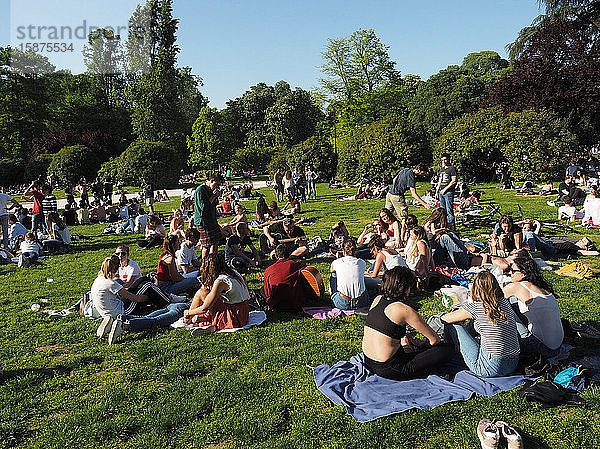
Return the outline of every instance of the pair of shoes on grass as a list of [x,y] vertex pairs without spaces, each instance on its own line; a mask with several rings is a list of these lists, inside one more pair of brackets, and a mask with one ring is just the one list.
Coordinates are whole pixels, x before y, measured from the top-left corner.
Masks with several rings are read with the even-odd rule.
[[521,436],[513,427],[509,426],[506,422],[486,419],[482,419],[478,424],[477,429],[477,434],[481,442],[482,449],[495,449],[499,447],[502,438],[506,439],[508,449],[523,449],[523,442]]
[[20,254],[18,258],[18,267],[21,268],[26,268],[30,266],[31,262],[31,260],[27,257],[26,257],[22,254]]
[[103,338],[108,337],[108,341],[109,345],[113,344],[120,338],[123,333],[123,322],[110,316],[106,316],[102,321],[100,325],[97,330],[96,334],[99,338]]

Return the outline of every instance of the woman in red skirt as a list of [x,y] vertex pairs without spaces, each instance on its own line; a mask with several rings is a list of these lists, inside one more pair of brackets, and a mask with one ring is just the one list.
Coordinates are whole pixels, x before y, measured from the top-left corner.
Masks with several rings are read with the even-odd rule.
[[201,288],[195,295],[189,310],[184,311],[184,320],[188,323],[194,323],[200,326],[192,331],[193,335],[204,333],[210,333],[223,329],[239,328],[248,324],[249,316],[249,309],[248,305],[249,291],[245,280],[238,272],[226,265],[224,258],[220,253],[206,255],[202,260],[199,278],[202,284]]

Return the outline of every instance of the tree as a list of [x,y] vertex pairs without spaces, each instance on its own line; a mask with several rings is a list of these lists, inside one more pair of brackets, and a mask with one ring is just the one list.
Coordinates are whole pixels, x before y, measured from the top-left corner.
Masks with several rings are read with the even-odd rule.
[[191,136],[187,137],[187,142],[189,153],[189,164],[197,168],[210,169],[217,167],[221,163],[225,163],[230,159],[234,152],[236,142],[232,141],[231,124],[228,122],[226,113],[220,112],[215,108],[202,107],[198,117],[192,128]]
[[395,62],[391,61],[388,53],[389,47],[383,44],[372,29],[367,30],[359,29],[350,36],[336,39],[330,39],[326,49],[322,54],[325,61],[320,70],[328,77],[321,79],[321,84],[324,90],[338,100],[352,100],[358,94],[365,92],[372,92],[392,80],[399,77],[399,73],[395,69]]
[[54,173],[63,184],[69,183],[74,184],[84,175],[88,180],[95,178],[97,173],[100,168],[101,162],[99,158],[88,148],[82,145],[76,145],[63,148],[54,156],[48,169],[48,173]]
[[578,138],[580,143],[585,145],[597,143],[600,132],[600,40],[586,32],[586,24],[577,20],[555,21],[544,24],[528,43],[521,57],[515,61],[512,72],[497,83],[484,101],[483,105],[500,105],[507,111],[515,112],[533,108],[537,110],[550,109],[566,120],[569,128]]
[[311,166],[318,175],[320,180],[329,180],[335,176],[337,163],[337,154],[334,153],[332,144],[327,139],[323,139],[321,136],[315,135],[296,145],[287,153],[287,165],[290,167],[304,167]]
[[412,166],[419,162],[429,162],[430,154],[427,150],[423,137],[417,130],[412,127],[406,117],[395,115],[389,115],[378,121],[353,130],[339,140],[338,176],[345,180],[354,181],[364,179],[371,179],[390,182],[398,171],[403,167]]
[[576,139],[566,128],[564,123],[555,115],[548,111],[536,112],[531,110],[515,113],[505,113],[499,106],[465,114],[451,122],[440,137],[434,141],[434,160],[439,161],[441,153],[451,153],[453,163],[459,170],[461,177],[469,181],[487,182],[491,181],[499,164],[507,161],[512,175],[520,180],[548,181],[547,179],[558,179],[563,172],[567,153],[576,143]]

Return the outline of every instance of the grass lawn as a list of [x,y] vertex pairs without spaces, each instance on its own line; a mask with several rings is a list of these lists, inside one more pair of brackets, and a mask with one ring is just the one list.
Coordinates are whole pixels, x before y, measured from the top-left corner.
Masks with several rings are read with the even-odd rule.
[[[600,389],[592,386],[583,395],[589,405],[584,409],[554,408],[546,411],[519,399],[514,391],[487,398],[447,404],[430,411],[412,411],[360,425],[316,390],[310,366],[344,360],[360,352],[363,324],[356,316],[320,321],[290,314],[268,313],[268,324],[248,331],[194,338],[185,330],[162,330],[127,335],[113,347],[95,337],[97,323],[73,314],[57,321],[29,309],[33,302],[57,310],[71,305],[90,288],[104,257],[112,252],[118,243],[134,243],[139,236],[102,234],[103,224],[71,229],[91,238],[74,243],[72,254],[51,257],[30,269],[18,269],[16,265],[0,266],[0,358],[5,371],[0,377],[0,448],[18,447],[49,448],[81,447],[172,448],[189,447],[218,448],[480,448],[474,428],[482,417],[502,419],[523,429],[526,448],[597,448],[600,441]],[[320,200],[303,204],[306,216],[318,218],[314,226],[304,228],[309,236],[320,235],[326,240],[331,225],[342,219],[355,237],[377,214],[384,200],[337,202],[336,197],[353,194],[354,190],[331,190],[325,184],[319,185]],[[584,282],[547,273],[557,292],[564,318],[600,322],[600,278]],[[504,212],[517,212],[518,203],[530,218],[555,219],[556,209],[546,205],[546,198],[525,198],[485,185],[484,202],[496,201]],[[138,262],[144,272],[155,270],[160,250],[137,251],[132,247],[131,258]],[[442,304],[431,295],[419,295],[414,304],[426,316],[442,310]],[[574,354],[600,348],[591,340],[566,340],[575,346]],[[573,227],[572,235],[583,233],[600,244],[599,231]],[[158,204],[158,209],[167,212],[178,206],[178,200]],[[312,261],[324,274],[329,272],[329,261]],[[410,207],[421,220],[428,214],[423,208]],[[255,275],[249,274],[250,287],[259,288]],[[600,267],[597,258],[586,259],[595,269]],[[273,198],[271,190],[263,189],[269,202]],[[254,211],[254,201],[245,204]]]

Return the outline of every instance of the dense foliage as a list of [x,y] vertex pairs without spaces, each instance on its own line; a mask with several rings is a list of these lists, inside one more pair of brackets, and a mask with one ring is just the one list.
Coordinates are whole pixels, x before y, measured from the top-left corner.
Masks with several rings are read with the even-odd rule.
[[172,148],[160,142],[137,141],[133,142],[120,156],[111,159],[103,165],[99,175],[103,179],[109,179],[114,182],[122,182],[126,185],[141,185],[143,180],[147,180],[154,188],[163,188],[177,186],[180,172],[177,162],[177,154]]
[[101,162],[96,153],[89,148],[83,145],[67,146],[53,156],[52,162],[48,168],[48,172],[55,174],[59,181],[64,185],[68,183],[75,185],[83,175],[87,179],[94,179],[97,173],[100,168]]
[[491,180],[502,161],[509,165],[511,175],[518,180],[531,180],[540,182],[559,179],[567,162],[567,155],[572,147],[576,145],[576,139],[566,128],[563,122],[553,114],[545,111],[539,113],[531,110],[515,113],[505,113],[498,107],[479,110],[455,119],[434,143],[434,156],[437,161],[442,153],[450,153],[454,164],[463,178],[469,181]]

